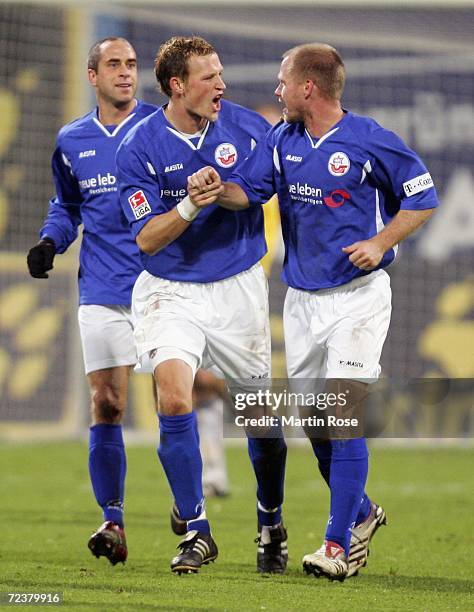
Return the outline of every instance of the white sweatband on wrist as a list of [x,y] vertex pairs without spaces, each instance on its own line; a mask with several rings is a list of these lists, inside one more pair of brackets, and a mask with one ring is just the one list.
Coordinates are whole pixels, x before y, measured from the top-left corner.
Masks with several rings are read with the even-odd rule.
[[182,200],[177,204],[176,209],[179,215],[185,220],[189,222],[193,221],[201,211],[201,209],[193,204],[190,199],[189,195]]

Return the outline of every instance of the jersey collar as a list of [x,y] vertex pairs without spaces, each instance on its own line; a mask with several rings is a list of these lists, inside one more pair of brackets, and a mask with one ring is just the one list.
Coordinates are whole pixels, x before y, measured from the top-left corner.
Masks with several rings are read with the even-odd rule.
[[330,130],[322,136],[315,142],[313,138],[305,127],[305,133],[310,142],[313,149],[318,149],[321,145],[324,142],[340,129],[342,123],[346,121],[350,113],[347,110],[343,109],[345,114],[335,126]]
[[108,137],[115,137],[126,123],[128,123],[136,114],[136,110],[138,106],[138,100],[135,100],[135,110],[131,113],[119,124],[116,127],[112,132],[109,132],[105,126],[99,121],[98,116],[98,108],[96,108],[94,113],[93,120],[103,133]]
[[192,141],[190,136],[185,134],[181,132],[171,125],[166,116],[164,111],[164,107],[161,108],[164,120],[165,121],[167,130],[173,134],[188,145],[192,150],[199,150],[203,143],[209,129],[211,123],[212,122],[208,121],[205,127],[202,131],[201,135],[196,145]]

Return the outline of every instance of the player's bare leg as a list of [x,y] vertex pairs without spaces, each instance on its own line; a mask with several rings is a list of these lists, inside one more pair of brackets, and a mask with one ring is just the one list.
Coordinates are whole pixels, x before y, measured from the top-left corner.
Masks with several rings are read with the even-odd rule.
[[195,573],[204,565],[216,559],[218,554],[217,546],[211,536],[209,523],[206,516],[202,486],[202,460],[200,454],[196,415],[192,408],[193,371],[187,363],[179,359],[169,359],[159,364],[155,369],[154,375],[159,392],[160,444],[158,454],[170,485],[179,517],[186,522],[186,536],[179,545],[181,552],[171,560],[171,570],[176,573]]
[[159,390],[159,395],[158,410],[160,415],[169,416],[183,415],[192,412],[192,399],[193,373],[191,368],[185,361],[178,359],[170,359],[161,363],[155,368],[154,375],[155,382]]
[[123,521],[124,485],[126,470],[126,458],[122,435],[121,426],[127,403],[128,385],[131,369],[129,365],[93,371],[88,374],[91,402],[91,419],[89,465],[91,480],[96,498],[104,513],[104,522],[89,540],[88,545],[91,551],[96,557],[105,556],[114,565],[119,562],[125,562],[128,554]]
[[87,375],[90,390],[91,402],[91,419],[93,425],[100,424],[117,424],[121,423],[127,406],[128,384],[130,375],[132,370],[131,366],[119,366],[117,367],[99,370],[92,372]]

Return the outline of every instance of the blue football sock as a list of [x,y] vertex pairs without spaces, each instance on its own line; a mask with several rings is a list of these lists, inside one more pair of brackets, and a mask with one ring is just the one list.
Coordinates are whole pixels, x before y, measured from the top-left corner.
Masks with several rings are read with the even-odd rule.
[[372,507],[372,503],[370,499],[365,492],[362,497],[361,502],[355,524],[357,525],[365,521],[368,517],[371,511]]
[[[309,438],[315,455],[318,461],[318,467],[321,474],[329,487],[330,479],[330,473],[332,450],[331,441],[327,440],[326,441],[313,438]],[[356,525],[357,525],[364,521],[368,516],[371,510],[371,500],[364,491],[356,521]]]
[[348,440],[331,440],[332,452],[330,475],[330,490],[331,494],[330,517],[325,538],[342,546],[348,556],[350,545],[351,529],[354,525],[360,508],[368,471],[368,452],[365,438]]
[[204,533],[210,533],[209,523],[205,517],[201,518],[204,508],[204,503],[202,485],[202,461],[198,441],[196,419],[196,414],[193,412],[183,415],[167,416],[159,415],[160,431],[160,444],[158,448],[158,455],[165,472],[181,518],[194,524],[188,524],[188,529],[197,529]]
[[123,527],[124,488],[126,471],[126,458],[121,425],[99,424],[90,427],[89,446],[89,472],[92,485],[97,502],[103,508],[104,521],[112,521]]
[[280,428],[277,428],[275,434],[279,437],[269,438],[248,438],[248,450],[257,480],[257,511],[258,521],[260,525],[274,526],[281,522],[281,506],[283,502],[284,490],[284,483],[287,447]]
[[210,534],[210,527],[207,518],[205,510],[204,505],[202,507],[202,511],[199,516],[194,519],[187,521],[187,532],[191,531],[196,530],[202,533]]
[[330,477],[330,471],[332,451],[332,446],[330,440],[322,440],[313,438],[309,438],[315,455],[317,459],[318,463],[318,467],[321,474],[329,487]]
[[200,445],[200,438],[198,425],[198,421],[197,416],[195,412],[193,412],[195,415],[195,417],[193,421],[193,426],[195,435],[197,442],[199,448]]

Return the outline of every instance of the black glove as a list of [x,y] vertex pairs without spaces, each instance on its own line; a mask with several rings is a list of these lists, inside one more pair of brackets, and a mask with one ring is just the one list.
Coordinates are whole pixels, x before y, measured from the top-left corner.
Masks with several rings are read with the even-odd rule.
[[31,248],[27,256],[27,262],[30,275],[35,278],[48,278],[47,271],[53,269],[53,262],[56,251],[55,242],[50,238],[46,237],[41,239],[38,244]]

